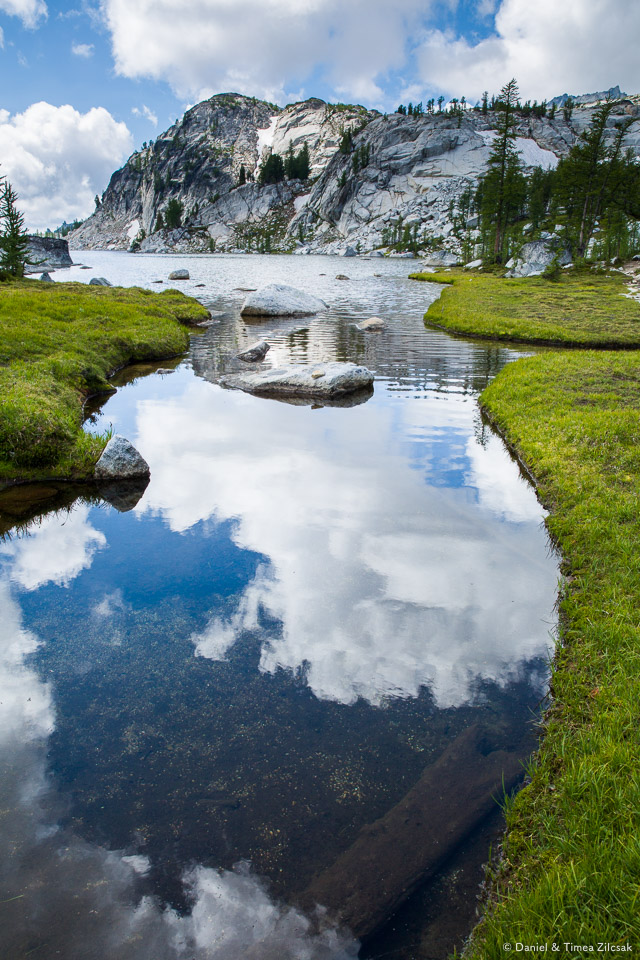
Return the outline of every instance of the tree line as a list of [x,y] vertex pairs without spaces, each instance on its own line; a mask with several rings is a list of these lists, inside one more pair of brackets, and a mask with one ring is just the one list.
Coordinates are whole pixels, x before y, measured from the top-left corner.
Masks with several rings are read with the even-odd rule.
[[625,141],[635,118],[613,119],[614,101],[606,100],[596,108],[590,125],[555,169],[545,170],[538,167],[527,173],[516,147],[516,125],[518,113],[519,93],[516,81],[511,79],[496,99],[496,132],[486,169],[475,190],[470,188],[461,195],[452,211],[458,235],[470,247],[475,246],[467,226],[469,219],[477,217],[483,258],[486,262],[502,264],[522,245],[525,224],[532,239],[541,230],[558,231],[574,259],[583,259],[595,251],[602,260],[624,257],[633,251],[638,243],[638,221],[640,217],[640,165]]

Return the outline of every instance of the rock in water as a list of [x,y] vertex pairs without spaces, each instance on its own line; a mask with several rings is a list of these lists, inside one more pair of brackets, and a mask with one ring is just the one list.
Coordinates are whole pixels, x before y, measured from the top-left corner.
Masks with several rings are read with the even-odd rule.
[[109,441],[95,467],[94,476],[98,479],[113,479],[117,478],[130,479],[150,476],[150,469],[148,464],[132,444],[125,438],[119,435],[114,435]]
[[43,272],[40,277],[40,281],[45,282],[52,283],[54,282],[49,273],[47,272]]
[[101,277],[94,277],[89,281],[89,285],[112,286],[111,282],[105,278]]
[[347,276],[343,274],[339,274],[335,276],[337,280],[348,280],[351,279]]
[[320,299],[288,285],[275,283],[266,285],[250,295],[245,299],[241,312],[242,317],[297,316],[307,316],[315,314],[327,308],[327,304]]
[[178,269],[171,272],[168,276],[168,280],[186,280],[190,279],[190,272],[186,269]]
[[377,317],[371,317],[357,324],[357,329],[364,331],[372,331],[370,332],[380,331],[384,329],[386,325],[385,321],[381,318]]
[[220,381],[223,386],[242,390],[249,393],[268,396],[297,397],[316,399],[333,399],[358,391],[369,389],[373,386],[374,374],[366,368],[352,363],[331,362],[312,366],[291,365],[277,369],[260,372],[225,376]]
[[353,247],[349,246],[340,254],[344,257],[355,257],[357,256],[357,252]]
[[250,362],[263,360],[271,346],[264,340],[260,340],[252,345],[242,352],[237,355],[237,359]]
[[70,255],[67,240],[61,238],[28,236],[29,244],[27,251],[28,259],[33,262],[26,264],[25,273],[36,273],[43,270],[54,269],[73,266],[73,262]]

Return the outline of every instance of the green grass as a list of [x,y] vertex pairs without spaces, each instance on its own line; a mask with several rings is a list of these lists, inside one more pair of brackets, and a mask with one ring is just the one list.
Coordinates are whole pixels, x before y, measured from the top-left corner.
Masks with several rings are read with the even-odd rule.
[[556,283],[537,277],[509,280],[490,274],[473,274],[456,271],[449,273],[420,273],[411,275],[412,279],[448,284],[439,299],[430,306],[425,316],[425,324],[462,335],[496,340],[600,348],[640,348],[640,303],[625,296],[627,287],[621,274],[597,274],[585,271],[566,271]]
[[209,316],[206,310],[194,300],[170,289],[159,294],[137,288],[108,288],[74,283],[46,284],[35,280],[0,284],[0,481],[47,476],[78,478],[89,476],[106,440],[89,436],[82,431],[82,404],[87,395],[113,390],[106,377],[128,362],[176,356],[188,347],[188,333],[181,324],[198,322]]
[[534,474],[541,499],[549,509],[548,529],[562,551],[564,582],[560,602],[560,642],[556,652],[551,687],[553,702],[546,716],[541,744],[531,769],[531,783],[518,794],[508,809],[504,856],[493,882],[492,905],[476,932],[467,957],[480,960],[505,957],[504,943],[546,944],[571,942],[575,944],[632,943],[634,956],[640,949],[640,356],[636,353],[564,351],[523,359],[505,368],[480,398],[484,408]]

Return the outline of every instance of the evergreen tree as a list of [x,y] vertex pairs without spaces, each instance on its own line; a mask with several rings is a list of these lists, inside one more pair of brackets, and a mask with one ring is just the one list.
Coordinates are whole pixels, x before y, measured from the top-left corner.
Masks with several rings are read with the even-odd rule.
[[478,200],[485,249],[490,249],[489,257],[493,262],[502,263],[507,252],[509,227],[514,224],[522,212],[526,196],[526,183],[521,162],[515,147],[515,113],[519,94],[516,80],[512,79],[502,90],[496,103],[497,117],[497,134],[490,153],[486,173],[479,179]]
[[607,135],[608,122],[615,103],[607,100],[595,112],[590,128],[583,133],[568,155],[560,161],[556,174],[556,199],[564,213],[568,236],[575,257],[584,257],[601,215],[615,207],[621,209],[626,215],[636,218],[640,217],[640,171],[630,151],[624,152],[624,140],[635,118],[629,118],[616,127],[614,136]]
[[260,185],[274,184],[280,182],[285,179],[285,167],[281,156],[277,154],[271,154],[261,165],[258,177]]
[[180,228],[182,224],[183,205],[182,202],[175,198],[172,198],[167,205],[164,216],[165,224],[166,228],[170,230]]
[[26,265],[34,263],[28,258],[29,239],[24,227],[24,218],[16,206],[18,197],[8,181],[2,178],[0,190],[0,222],[2,226],[2,232],[0,236],[0,269],[13,277],[23,277]]
[[164,222],[162,213],[158,212],[154,229],[154,232],[158,232],[160,230],[164,229]]
[[246,175],[246,170],[244,165],[241,165],[239,173],[239,182],[238,180],[239,185],[245,185],[247,180]]

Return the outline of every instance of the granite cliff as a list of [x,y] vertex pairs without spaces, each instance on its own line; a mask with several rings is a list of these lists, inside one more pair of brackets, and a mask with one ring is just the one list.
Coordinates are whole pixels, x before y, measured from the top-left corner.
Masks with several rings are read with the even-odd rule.
[[[71,248],[135,249],[145,252],[291,251],[296,252],[364,252],[387,247],[400,229],[457,253],[458,247],[450,211],[451,201],[475,183],[486,164],[494,134],[494,115],[468,110],[464,114],[384,115],[360,106],[334,105],[314,98],[284,108],[236,94],[220,94],[195,106],[153,143],[132,155],[123,168],[114,173],[97,209],[69,238]],[[554,166],[589,123],[599,95],[578,97],[569,121],[560,108],[553,118],[530,116],[519,121],[517,145],[526,166]],[[260,163],[271,153],[297,152],[306,144],[309,150],[311,174],[308,180],[288,180],[261,186],[257,181]],[[621,117],[640,116],[640,97],[620,94],[611,124]],[[180,225],[162,225],[171,200],[181,209]],[[640,156],[640,123],[632,128],[627,143]]]

